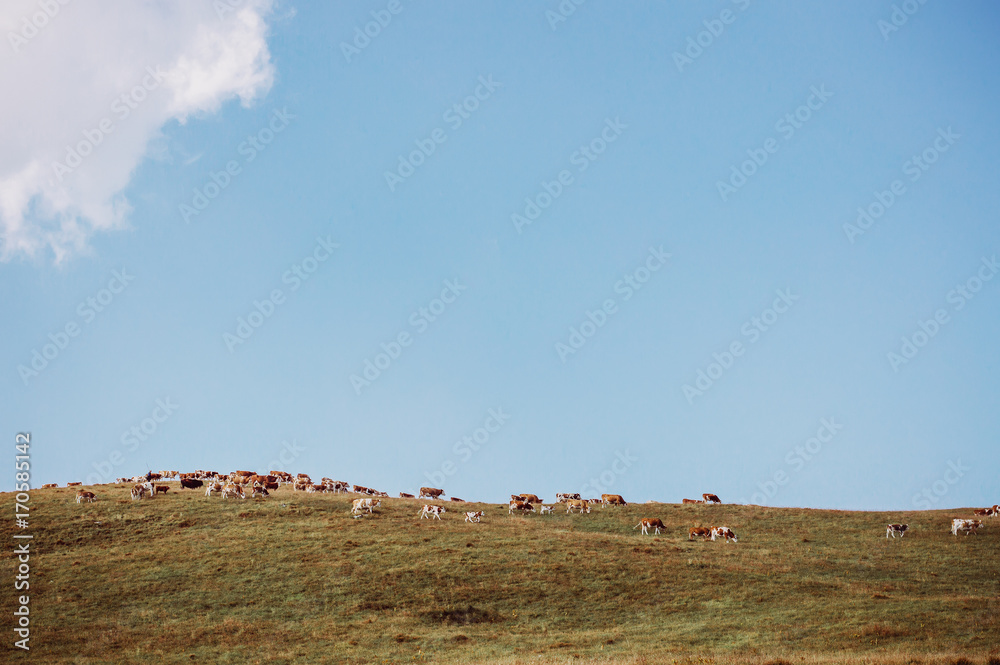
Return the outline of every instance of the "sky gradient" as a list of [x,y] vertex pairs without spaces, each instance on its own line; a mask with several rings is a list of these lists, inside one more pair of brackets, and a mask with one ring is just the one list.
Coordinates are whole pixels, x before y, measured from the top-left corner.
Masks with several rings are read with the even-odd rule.
[[[22,44],[8,38],[37,7],[32,1],[4,7],[0,79],[25,102],[6,108],[0,162],[2,353],[0,415],[12,447],[17,431],[31,431],[33,482],[108,481],[154,469],[288,469],[399,493],[432,484],[465,499],[504,501],[513,492],[621,493],[629,501],[678,501],[712,491],[728,503],[889,510],[990,505],[1000,502],[1000,349],[998,98],[1000,9],[991,3],[850,2],[806,7],[797,3],[415,3],[235,2],[231,13],[190,1],[99,18],[72,2]],[[55,166],[104,119],[113,128],[62,180]],[[71,40],[96,22],[133,40]],[[167,27],[151,38],[136,27],[155,20]],[[62,66],[81,61],[76,79]]]

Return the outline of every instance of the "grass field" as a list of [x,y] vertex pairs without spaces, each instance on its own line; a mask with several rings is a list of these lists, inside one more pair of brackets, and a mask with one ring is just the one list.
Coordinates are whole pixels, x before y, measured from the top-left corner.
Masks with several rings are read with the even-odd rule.
[[[702,505],[646,504],[596,510],[588,515],[510,516],[496,504],[450,504],[442,522],[416,519],[422,501],[389,498],[373,516],[351,518],[348,495],[307,494],[283,488],[267,500],[227,500],[190,490],[179,492],[172,481],[169,495],[132,502],[126,486],[96,486],[97,503],[76,505],[74,489],[34,490],[31,495],[31,653],[6,656],[3,662],[74,663],[459,663],[673,663],[963,663],[1000,663],[1000,518],[989,519],[979,536],[951,536],[950,518],[971,516],[971,510],[883,513]],[[740,543],[686,541],[691,525],[732,526]],[[2,610],[8,621],[15,606],[14,557],[4,556]],[[641,517],[660,517],[668,528],[659,536],[643,536],[633,528]],[[886,522],[907,521],[911,528],[905,539],[885,540]],[[486,510],[482,524],[465,524],[460,510]],[[7,544],[15,530],[11,518],[5,525]],[[4,494],[4,505],[13,506],[13,494]]]

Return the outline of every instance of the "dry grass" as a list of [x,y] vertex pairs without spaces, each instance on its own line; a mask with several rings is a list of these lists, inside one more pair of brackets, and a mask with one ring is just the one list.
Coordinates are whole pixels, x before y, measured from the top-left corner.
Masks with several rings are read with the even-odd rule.
[[[190,491],[133,503],[124,487],[99,486],[97,503],[77,505],[73,489],[32,492],[32,660],[56,663],[415,663],[704,663],[762,665],[768,663],[949,664],[965,658],[978,665],[1000,656],[1000,522],[992,520],[980,535],[956,538],[949,533],[950,518],[966,512],[874,513],[669,504],[600,509],[589,515],[511,516],[494,504],[449,504],[443,521],[417,520],[418,501],[389,499],[375,515],[352,519],[347,496],[308,495],[284,489],[268,500],[225,500]],[[687,542],[690,526],[726,523],[740,536],[740,543]],[[632,527],[643,517],[660,517],[668,529],[660,536],[641,536]],[[885,541],[884,524],[901,520],[911,523],[906,538]],[[458,510],[486,510],[483,524],[464,524]],[[13,592],[3,594],[0,612],[13,612]],[[15,564],[7,557],[1,567],[11,581]]]

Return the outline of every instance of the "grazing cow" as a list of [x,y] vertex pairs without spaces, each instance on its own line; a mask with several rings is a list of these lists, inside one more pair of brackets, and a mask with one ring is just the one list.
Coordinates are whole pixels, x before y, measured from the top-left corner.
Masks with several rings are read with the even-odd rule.
[[138,484],[133,486],[131,490],[131,496],[132,500],[141,500],[146,492],[146,486],[144,485]]
[[205,483],[201,480],[189,478],[183,478],[180,480],[181,488],[196,489],[202,487]]
[[684,498],[682,501],[683,504],[700,504],[704,503],[703,501]]
[[577,499],[571,499],[567,501],[567,514],[571,513],[576,508],[581,514],[585,512],[589,514],[591,509],[589,501]]
[[996,505],[994,505],[991,509],[991,511],[990,516],[995,517],[1000,516],[1000,504]]
[[711,527],[711,540],[715,541],[717,537],[725,538],[726,543],[732,540],[734,542],[738,542],[736,535],[729,527],[721,526],[716,527]]
[[77,486],[81,486],[82,484],[82,482],[68,482],[67,485],[67,487]]
[[382,501],[369,498],[362,499],[355,499],[352,503],[352,514],[356,514],[361,513],[364,509],[368,510],[369,514],[373,513],[374,508],[380,507]]
[[408,498],[410,499],[415,498],[414,495],[408,493],[400,492],[399,494],[399,498]]
[[[49,483],[41,486],[41,488],[57,488],[59,484],[55,483]],[[123,479],[119,479],[119,480],[115,482],[119,482],[123,481]]]
[[526,493],[524,494],[516,495],[512,495],[512,500],[519,500],[525,502],[534,504],[537,503],[542,503],[542,500],[535,494]]
[[532,504],[528,502],[518,501],[511,501],[509,505],[509,514],[513,514],[515,510],[521,511],[523,513],[534,512],[534,508]]
[[255,486],[251,493],[251,498],[256,498],[258,497],[263,498],[269,496],[269,492],[265,487],[261,486]]
[[465,512],[465,522],[469,522],[480,523],[483,515],[483,511],[476,511],[472,512]]
[[222,489],[221,495],[223,499],[230,497],[237,497],[241,499],[245,499],[245,494],[242,485],[231,483],[224,486]]
[[554,507],[550,506],[546,506],[542,505],[541,507],[540,505],[540,514],[551,514]]
[[703,496],[704,502],[708,504],[722,504],[722,503],[718,496],[714,494],[706,493]]
[[601,497],[602,508],[606,505],[615,505],[626,506],[627,504],[621,495],[613,494],[602,494]]
[[92,492],[81,490],[77,494],[76,502],[81,504],[81,501],[87,501],[92,503],[95,498],[95,494]]
[[578,493],[556,493],[556,501],[559,503],[565,503],[572,499],[580,500],[582,496]]
[[644,518],[633,528],[641,528],[643,535],[648,535],[648,529],[653,528],[655,535],[660,535],[660,530],[665,528],[662,522],[659,518]]
[[894,539],[897,533],[901,536],[899,537],[904,537],[905,533],[908,529],[908,524],[887,524],[886,536],[887,540],[890,536]]
[[689,541],[694,540],[697,536],[705,540],[709,539],[712,534],[712,529],[704,527],[692,527],[689,532]]
[[447,511],[443,506],[429,505],[424,505],[419,515],[420,518],[436,519],[441,520],[440,514]]
[[457,497],[450,497],[450,501],[455,502],[465,502],[464,500]]
[[425,498],[436,499],[444,494],[444,490],[435,488],[425,487],[421,487],[420,492],[418,498]]
[[223,485],[220,483],[209,483],[206,487],[206,494],[205,492],[206,497],[209,497],[213,491],[219,493],[221,493],[223,489]]
[[353,485],[352,490],[354,493],[367,494],[369,493],[369,489],[363,486]]
[[269,491],[279,490],[279,484],[276,480],[275,482],[267,482],[263,484],[263,488]]
[[961,519],[955,518],[952,523],[952,531],[953,535],[958,535],[959,532],[963,532],[966,536],[970,533],[975,534],[979,528],[981,528],[983,524],[982,520],[968,519]]
[[992,508],[985,508],[983,509],[978,509],[974,510],[974,515],[978,517],[992,516]]

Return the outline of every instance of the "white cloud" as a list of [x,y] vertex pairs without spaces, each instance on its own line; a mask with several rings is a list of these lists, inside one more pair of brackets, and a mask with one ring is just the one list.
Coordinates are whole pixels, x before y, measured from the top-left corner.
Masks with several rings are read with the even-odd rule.
[[0,85],[5,101],[0,107],[0,260],[22,254],[32,256],[49,249],[58,263],[72,253],[86,249],[89,237],[96,232],[125,227],[130,208],[122,193],[162,127],[173,119],[183,123],[192,115],[215,112],[226,100],[238,97],[245,106],[269,92],[275,74],[266,39],[272,0],[141,0],[100,3],[64,0],[4,0],[0,9]]

